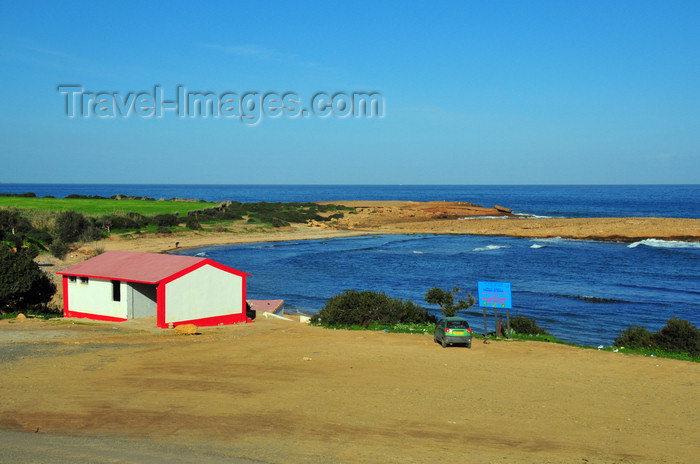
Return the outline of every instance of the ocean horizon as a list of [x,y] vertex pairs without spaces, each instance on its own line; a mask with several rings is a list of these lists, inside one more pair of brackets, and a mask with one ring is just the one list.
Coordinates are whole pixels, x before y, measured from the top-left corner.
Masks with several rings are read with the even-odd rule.
[[32,192],[39,196],[49,195],[61,198],[71,194],[110,196],[121,194],[159,199],[185,198],[209,201],[270,202],[301,202],[354,200],[363,201],[451,201],[470,202],[488,207],[497,204],[511,208],[515,213],[546,217],[661,217],[700,218],[700,184],[664,185],[380,185],[275,185],[253,184],[245,185],[207,184],[89,184],[33,183],[0,183],[0,193],[21,193]]

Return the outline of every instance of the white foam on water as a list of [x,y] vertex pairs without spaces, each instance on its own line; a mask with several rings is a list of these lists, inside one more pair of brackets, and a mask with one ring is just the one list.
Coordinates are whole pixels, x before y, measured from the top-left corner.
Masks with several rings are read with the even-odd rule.
[[495,250],[505,248],[510,248],[510,246],[504,245],[488,245],[485,247],[479,247],[472,250],[472,251],[476,252],[487,251]]
[[530,248],[537,249],[546,247],[546,245],[544,245],[534,244],[530,246]]
[[700,242],[694,242],[676,241],[670,240],[650,239],[647,239],[629,244],[627,248],[635,248],[641,245],[658,248],[700,248]]
[[525,215],[518,215],[517,214],[518,218],[527,219],[547,219],[552,218],[551,216],[531,215],[527,215],[523,214]]
[[544,219],[553,218],[550,216],[546,216],[534,215],[522,213],[513,213],[513,216],[471,216],[458,218],[458,220],[464,220],[487,219]]
[[413,253],[416,254],[424,254],[424,252],[420,251],[415,251],[414,249]]

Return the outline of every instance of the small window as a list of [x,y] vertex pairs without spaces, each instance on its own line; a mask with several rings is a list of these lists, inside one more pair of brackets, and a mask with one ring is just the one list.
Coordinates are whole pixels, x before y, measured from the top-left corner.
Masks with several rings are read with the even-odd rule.
[[120,301],[120,290],[121,288],[120,281],[114,281],[113,279],[112,283],[113,297],[113,301],[117,302]]
[[88,284],[89,281],[88,277],[80,277],[80,283],[83,284]]
[[77,277],[75,276],[69,276],[69,282],[72,283],[76,283],[77,281]]
[[449,321],[447,324],[448,327],[452,329],[467,329],[469,328],[469,324],[465,321]]

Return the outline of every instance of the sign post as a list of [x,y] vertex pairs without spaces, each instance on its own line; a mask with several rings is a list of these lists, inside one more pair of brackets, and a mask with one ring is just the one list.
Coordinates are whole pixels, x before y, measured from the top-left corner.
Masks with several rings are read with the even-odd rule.
[[507,317],[508,339],[511,335],[510,330],[510,317],[509,310],[512,309],[511,288],[510,282],[498,282],[478,281],[479,306],[484,308],[484,336],[486,337],[487,333],[486,314],[486,308],[494,308],[496,323],[496,333],[498,336],[497,329],[498,321],[497,312],[497,308],[505,308],[507,311]]

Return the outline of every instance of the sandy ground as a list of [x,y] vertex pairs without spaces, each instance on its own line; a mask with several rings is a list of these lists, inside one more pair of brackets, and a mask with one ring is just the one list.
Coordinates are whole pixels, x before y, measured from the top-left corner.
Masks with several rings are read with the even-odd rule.
[[152,318],[121,323],[73,324],[71,320],[57,321],[18,320],[0,321],[0,390],[0,438],[4,439],[0,462],[156,462],[307,462],[418,463],[440,461],[543,463],[697,463],[700,423],[699,364],[531,342],[475,342],[473,348],[441,348],[429,334],[412,335],[327,330],[293,322],[260,319],[250,324],[204,329],[196,336],[177,336],[173,331],[156,329]]
[[660,218],[529,218],[515,217],[492,208],[475,207],[468,203],[442,202],[332,202],[357,208],[357,214],[346,214],[337,225],[354,230],[361,229],[383,233],[424,233],[447,234],[500,235],[534,238],[549,238],[556,237],[593,240],[609,240],[630,242],[651,238],[670,240],[700,241],[700,219]]

